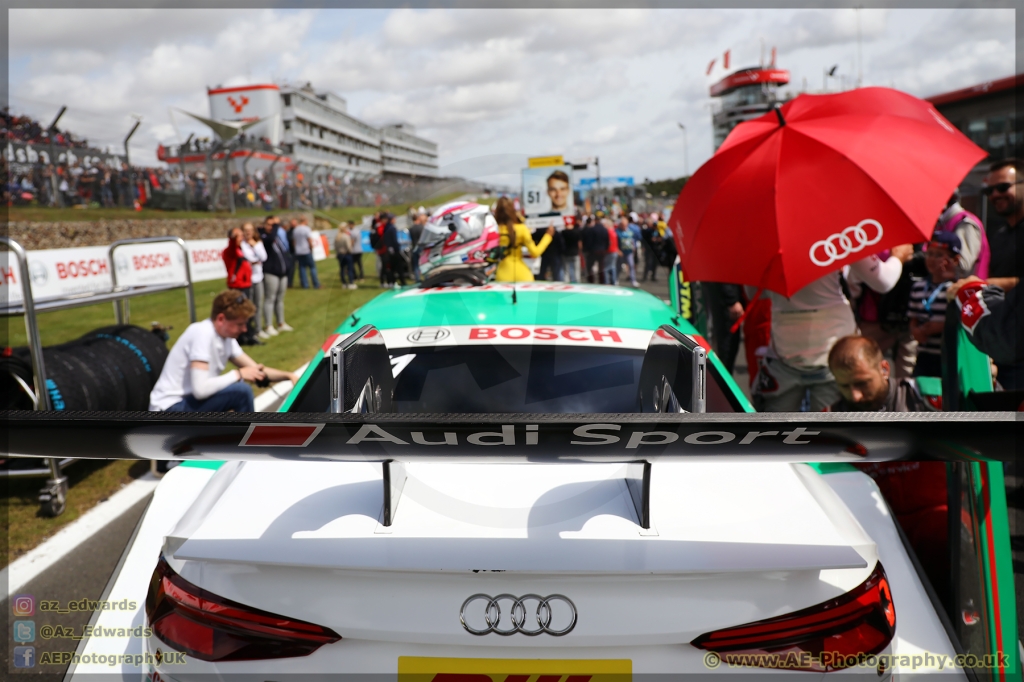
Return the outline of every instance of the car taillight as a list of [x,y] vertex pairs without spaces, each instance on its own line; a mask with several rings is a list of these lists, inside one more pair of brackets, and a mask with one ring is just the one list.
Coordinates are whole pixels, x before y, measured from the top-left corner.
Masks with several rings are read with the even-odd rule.
[[146,601],[147,617],[154,634],[168,644],[198,659],[206,661],[236,661],[306,656],[325,644],[337,642],[341,637],[331,630],[314,624],[277,615],[222,598],[192,584],[173,571],[162,556],[152,577]]
[[690,643],[695,647],[717,653],[729,665],[779,668],[824,672],[851,667],[863,662],[867,656],[884,651],[895,634],[896,617],[889,586],[883,567],[879,563],[869,577],[855,589],[837,598],[782,616],[703,634]]

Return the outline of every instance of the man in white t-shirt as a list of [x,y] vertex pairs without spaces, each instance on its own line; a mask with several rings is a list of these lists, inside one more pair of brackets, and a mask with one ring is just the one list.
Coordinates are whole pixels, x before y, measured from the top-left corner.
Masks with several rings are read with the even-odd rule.
[[[162,369],[159,379],[151,392],[149,410],[154,411],[183,412],[254,412],[253,390],[245,382],[276,382],[286,380],[296,382],[298,377],[293,373],[270,368],[257,363],[242,351],[236,339],[246,330],[248,319],[255,313],[255,306],[238,291],[230,290],[220,293],[214,300],[210,318],[190,325],[173,346]],[[221,374],[229,361],[239,368],[226,374]]]

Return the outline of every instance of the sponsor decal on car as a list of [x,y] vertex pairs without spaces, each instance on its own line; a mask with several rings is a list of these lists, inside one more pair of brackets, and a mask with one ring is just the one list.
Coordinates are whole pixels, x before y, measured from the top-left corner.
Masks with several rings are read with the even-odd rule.
[[523,682],[539,680],[546,682],[630,682],[632,678],[632,661],[628,659],[519,659],[418,657],[400,656],[398,660],[398,682]]
[[541,291],[546,292],[559,292],[617,297],[628,297],[636,294],[633,290],[624,288],[595,285],[571,284],[552,282],[526,282],[522,283],[496,282],[480,286],[450,286],[427,288],[415,288],[400,292],[393,297],[397,298],[443,294],[459,294],[493,292],[506,292],[510,293],[514,290],[520,293]]
[[[664,336],[664,332],[640,329],[581,326],[551,325],[481,325],[467,325],[412,327],[379,330],[390,350],[429,346],[498,345],[563,345],[618,348],[623,349],[646,350],[654,333]],[[331,335],[322,347],[325,354],[348,337],[348,333]],[[370,338],[377,332],[372,332],[365,338]]]

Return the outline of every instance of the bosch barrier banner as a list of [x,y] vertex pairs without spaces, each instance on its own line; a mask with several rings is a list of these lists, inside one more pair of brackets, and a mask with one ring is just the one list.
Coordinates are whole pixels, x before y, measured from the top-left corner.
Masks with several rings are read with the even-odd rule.
[[[28,267],[33,296],[37,300],[48,299],[77,294],[110,290],[114,286],[108,256],[108,246],[28,251]],[[0,256],[0,301],[8,305],[20,303],[23,299],[21,277],[17,260],[11,251],[1,251]]]
[[[99,246],[31,251],[27,252],[32,290],[36,300],[57,298],[69,295],[110,291],[116,282],[118,286],[138,286],[158,284],[184,284],[187,280],[185,254],[176,242],[148,242],[120,246],[115,249],[113,264],[109,259],[109,246]],[[226,238],[191,240],[185,242],[193,282],[224,280],[227,274],[222,255],[227,243]],[[22,301],[21,276],[16,258],[9,251],[0,251],[0,305],[18,304]],[[326,260],[330,249],[326,236],[314,231],[313,257],[317,261]]]
[[227,243],[226,239],[193,240],[186,242],[192,274],[193,281],[209,281],[219,279],[226,279],[227,273],[222,255]]
[[[115,250],[113,264],[109,258],[109,246],[99,246],[27,251],[29,275],[34,299],[43,300],[78,294],[110,291],[116,282],[120,286],[185,283],[187,277],[184,254],[175,242],[125,244]],[[222,256],[226,243],[225,239],[185,241],[193,282],[226,279],[226,269]],[[22,302],[21,275],[16,258],[8,251],[0,251],[0,305],[14,305]],[[321,238],[318,243],[321,261],[327,256]]]
[[179,244],[172,242],[126,244],[116,248],[113,255],[113,263],[116,274],[116,281],[119,286],[135,286],[157,284],[185,283],[187,281],[186,256]]

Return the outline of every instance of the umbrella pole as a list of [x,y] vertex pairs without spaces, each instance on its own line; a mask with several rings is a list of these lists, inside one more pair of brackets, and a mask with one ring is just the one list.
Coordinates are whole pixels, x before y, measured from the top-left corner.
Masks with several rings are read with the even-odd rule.
[[763,287],[758,287],[754,295],[748,303],[740,317],[734,322],[730,329],[730,334],[733,334],[737,332],[748,314],[753,304],[759,297],[763,291]]

